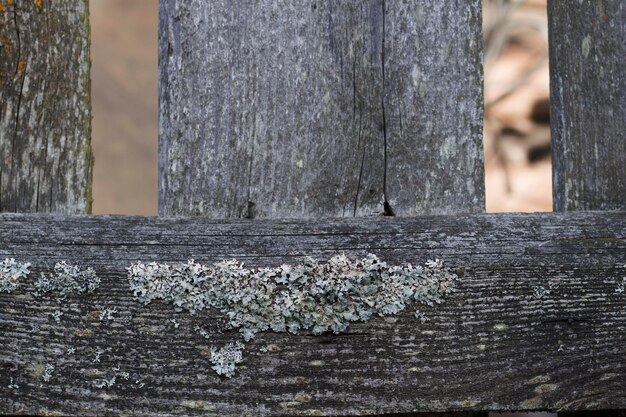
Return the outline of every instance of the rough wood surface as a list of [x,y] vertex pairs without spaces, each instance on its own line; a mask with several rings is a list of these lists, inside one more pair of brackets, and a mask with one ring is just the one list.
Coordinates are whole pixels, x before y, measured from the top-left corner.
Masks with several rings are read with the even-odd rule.
[[605,0],[576,2],[551,0],[549,7],[551,78],[554,207],[556,211],[579,210],[625,210],[626,206],[626,67],[624,63],[626,55],[626,3],[621,0]]
[[[626,408],[626,294],[615,291],[626,274],[626,212],[579,212],[562,214],[516,214],[325,220],[214,221],[207,219],[33,216],[18,214],[0,215],[0,259],[11,257],[31,263],[35,278],[61,260],[93,267],[103,280],[102,287],[93,295],[69,297],[63,301],[32,297],[30,284],[13,294],[0,294],[0,413],[102,415],[276,415],[397,413],[410,411],[588,409]],[[171,262],[193,258],[206,264],[234,256],[250,266],[273,266],[301,261],[307,255],[324,261],[338,252],[360,257],[371,251],[389,262],[420,262],[437,257],[464,273],[456,291],[437,307],[421,309],[430,320],[422,324],[411,312],[352,325],[346,334],[317,336],[262,333],[247,345],[243,362],[232,379],[220,377],[210,369],[209,348],[240,338],[235,332],[221,331],[223,320],[218,313],[175,314],[171,305],[156,303],[144,306],[133,300],[124,268],[136,260]],[[94,384],[117,373],[128,372],[130,377],[109,388],[95,388]],[[99,320],[99,312],[117,306],[112,320]],[[48,383],[41,378],[47,364],[56,367]],[[62,311],[59,323],[54,320],[53,312]],[[209,332],[206,340],[196,326]],[[537,297],[537,288],[548,290]],[[9,388],[12,379],[20,388]]]
[[0,4],[0,211],[80,213],[90,212],[91,196],[92,158],[90,140],[91,115],[90,106],[90,78],[88,0],[38,1],[2,0]]
[[341,0],[280,2],[236,0],[192,1],[162,0],[160,16],[160,213],[167,215],[200,215],[215,218],[250,217],[332,217],[374,215],[392,211],[399,216],[429,213],[481,212],[484,207],[482,136],[482,69],[481,4],[479,0],[434,1]]

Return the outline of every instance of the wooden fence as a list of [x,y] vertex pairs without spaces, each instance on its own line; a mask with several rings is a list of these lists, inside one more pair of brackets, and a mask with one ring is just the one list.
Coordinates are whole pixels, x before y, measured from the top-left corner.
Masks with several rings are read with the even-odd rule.
[[481,0],[343,1],[160,0],[160,55],[159,218],[89,216],[91,188],[88,0],[52,1],[0,0],[0,212],[0,304],[0,415],[342,415],[529,410],[585,411],[626,409],[626,65],[626,6],[619,0],[549,3],[555,213],[484,215]]

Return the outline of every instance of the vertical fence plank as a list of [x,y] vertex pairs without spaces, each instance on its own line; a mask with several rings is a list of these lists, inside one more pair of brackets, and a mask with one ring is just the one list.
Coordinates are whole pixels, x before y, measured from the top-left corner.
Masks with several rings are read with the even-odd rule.
[[[553,184],[554,211],[595,210],[624,210],[626,206],[626,68],[623,61],[626,54],[626,7],[622,0],[604,0],[577,2],[566,2],[558,0],[548,0],[550,49],[551,105]],[[559,417],[572,416],[593,416],[618,415],[622,412],[595,411],[576,413],[559,413]]]
[[479,0],[434,1],[339,0],[282,2],[237,0],[191,1],[161,0],[160,31],[160,214],[165,215],[200,215],[218,218],[243,217],[304,217],[479,212],[484,210],[482,138],[482,70],[481,5]]
[[[199,215],[217,218],[244,217],[303,217],[480,212],[484,210],[484,184],[482,142],[482,64],[481,5],[479,0],[461,0],[450,3],[435,1],[342,1],[252,2],[241,0],[190,1],[160,0],[160,93],[159,210],[161,215]],[[448,413],[444,415],[483,416],[488,413]]]
[[0,211],[83,213],[91,210],[91,197],[92,157],[90,139],[91,118],[90,99],[90,70],[88,0],[52,2],[44,0],[38,1],[1,0],[0,5]]
[[550,0],[549,6],[552,116],[553,170],[554,204],[555,211],[583,210],[622,210],[626,208],[626,95],[626,3],[622,0],[604,0],[576,2]]

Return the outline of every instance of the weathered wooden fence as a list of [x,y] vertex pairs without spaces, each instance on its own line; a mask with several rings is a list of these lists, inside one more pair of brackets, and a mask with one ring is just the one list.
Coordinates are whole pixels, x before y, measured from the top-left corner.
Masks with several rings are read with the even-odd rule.
[[[555,213],[483,215],[481,11],[480,0],[432,1],[161,1],[160,44],[160,218],[73,215],[88,210],[92,157],[89,149],[88,36],[86,1],[64,2],[0,0],[0,156],[0,212],[35,211],[43,214],[0,214],[0,414],[79,415],[316,415],[507,410],[601,410],[626,408],[626,260],[625,99],[626,13],[620,0],[550,3],[553,115]],[[365,258],[370,252],[391,265],[441,259],[460,279],[454,280],[434,262],[410,288],[384,276],[406,278],[415,269],[390,269]],[[317,266],[304,258],[325,262],[340,253],[370,265],[369,280],[349,288],[359,267]],[[276,322],[242,345],[242,335],[231,326],[257,331],[270,318],[308,328],[290,334]],[[206,265],[233,258],[255,268],[274,268],[252,276],[237,265],[165,267],[192,259]],[[300,281],[309,290],[325,290],[312,306],[299,307]],[[441,298],[442,303],[407,305],[406,290],[419,301]],[[197,314],[175,310],[171,303],[192,302]],[[361,291],[360,286],[373,285],[372,293]]]

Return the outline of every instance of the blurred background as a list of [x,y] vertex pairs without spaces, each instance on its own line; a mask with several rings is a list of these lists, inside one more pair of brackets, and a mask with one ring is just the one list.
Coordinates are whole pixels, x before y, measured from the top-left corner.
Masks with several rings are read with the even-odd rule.
[[[91,0],[92,56],[93,142],[95,159],[93,195],[94,199],[93,211],[97,214],[120,214],[157,215],[157,122],[158,106],[157,83],[157,54],[158,0]],[[485,154],[487,210],[491,212],[514,211],[552,211],[549,112],[549,79],[546,0],[484,0],[485,65]],[[492,413],[492,416],[551,416],[545,413],[514,414]]]
[[[157,61],[158,0],[91,0],[92,43],[93,145],[95,157],[93,194],[94,200],[93,211],[97,214],[122,214],[153,215],[157,214]],[[546,0],[484,0],[485,65],[485,155],[487,212],[515,211],[552,211],[549,112],[549,80]]]

